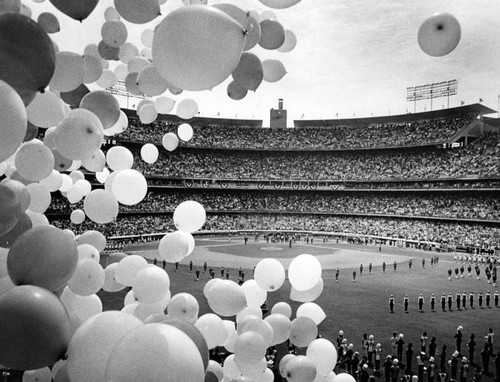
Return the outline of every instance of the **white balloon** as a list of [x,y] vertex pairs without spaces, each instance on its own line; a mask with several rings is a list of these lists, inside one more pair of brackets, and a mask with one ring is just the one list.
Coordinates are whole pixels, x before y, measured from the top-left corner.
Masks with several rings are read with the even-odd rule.
[[186,123],[182,123],[184,124],[179,125],[177,133],[178,137],[185,142],[188,142],[193,136],[193,131],[192,126]]

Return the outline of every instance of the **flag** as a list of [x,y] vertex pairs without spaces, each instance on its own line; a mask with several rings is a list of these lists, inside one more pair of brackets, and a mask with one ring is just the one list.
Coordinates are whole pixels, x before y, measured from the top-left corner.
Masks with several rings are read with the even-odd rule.
[[465,101],[461,101],[461,106],[465,105]]
[[481,98],[479,98],[479,103],[483,102],[483,99]]

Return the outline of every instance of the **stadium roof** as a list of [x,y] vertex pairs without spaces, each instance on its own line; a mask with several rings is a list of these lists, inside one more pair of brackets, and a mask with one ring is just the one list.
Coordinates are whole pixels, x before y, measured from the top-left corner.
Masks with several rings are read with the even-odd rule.
[[[181,118],[176,115],[166,114],[158,114],[157,122],[163,120],[176,123],[187,123],[195,125],[202,125],[200,126],[209,125],[233,126],[246,127],[262,127],[263,121],[255,119],[238,119],[218,118],[196,117],[187,120]],[[123,110],[128,117],[138,118],[135,110],[123,109]]]
[[485,124],[495,127],[500,127],[500,118],[498,118],[484,117],[483,120]]
[[323,126],[327,127],[332,126],[345,126],[377,124],[390,123],[401,123],[422,120],[445,118],[463,115],[475,114],[480,115],[495,113],[496,111],[479,103],[474,104],[446,109],[442,109],[412,114],[412,113],[399,115],[362,118],[339,119],[303,120],[294,120],[294,127],[304,127]]

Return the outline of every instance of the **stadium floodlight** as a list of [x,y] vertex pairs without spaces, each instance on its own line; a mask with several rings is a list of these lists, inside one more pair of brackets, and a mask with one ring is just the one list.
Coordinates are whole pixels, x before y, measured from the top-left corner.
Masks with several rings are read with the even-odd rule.
[[447,97],[447,108],[449,108],[449,97],[458,94],[458,82],[455,78],[454,80],[444,81],[441,82],[411,87],[407,87],[407,102],[414,102],[414,114],[416,111],[416,102],[418,101],[430,99],[431,101],[431,105],[430,110],[432,111],[434,98]]

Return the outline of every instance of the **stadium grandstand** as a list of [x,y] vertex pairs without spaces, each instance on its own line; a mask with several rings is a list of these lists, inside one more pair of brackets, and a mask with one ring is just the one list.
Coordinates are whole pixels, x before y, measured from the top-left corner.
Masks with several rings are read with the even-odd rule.
[[[173,153],[161,149],[159,158],[153,165],[141,160],[139,150],[145,142],[152,142],[160,148],[162,135],[174,131],[185,121],[174,115],[162,115],[153,124],[143,125],[132,110],[125,110],[129,120],[129,129],[107,141],[104,150],[119,144],[130,149],[136,159],[133,166],[148,177],[148,195],[139,205],[121,208],[118,221],[98,227],[111,241],[111,248],[132,242],[155,240],[174,228],[170,218],[176,205],[185,200],[198,200],[207,210],[207,221],[201,234],[236,232],[268,233],[297,231],[393,245],[397,242],[413,248],[448,250],[493,254],[500,249],[500,204],[498,196],[500,189],[500,140],[498,119],[482,117],[495,111],[479,104],[421,113],[357,119],[295,120],[293,128],[262,128],[262,120],[248,120],[195,117],[189,121],[195,133],[190,142],[182,142]],[[70,228],[76,232],[96,228],[92,222],[76,225],[70,224],[68,216],[78,205],[69,205],[66,198],[55,196],[47,215],[55,225]],[[95,175],[88,173],[89,181],[98,185]]]

